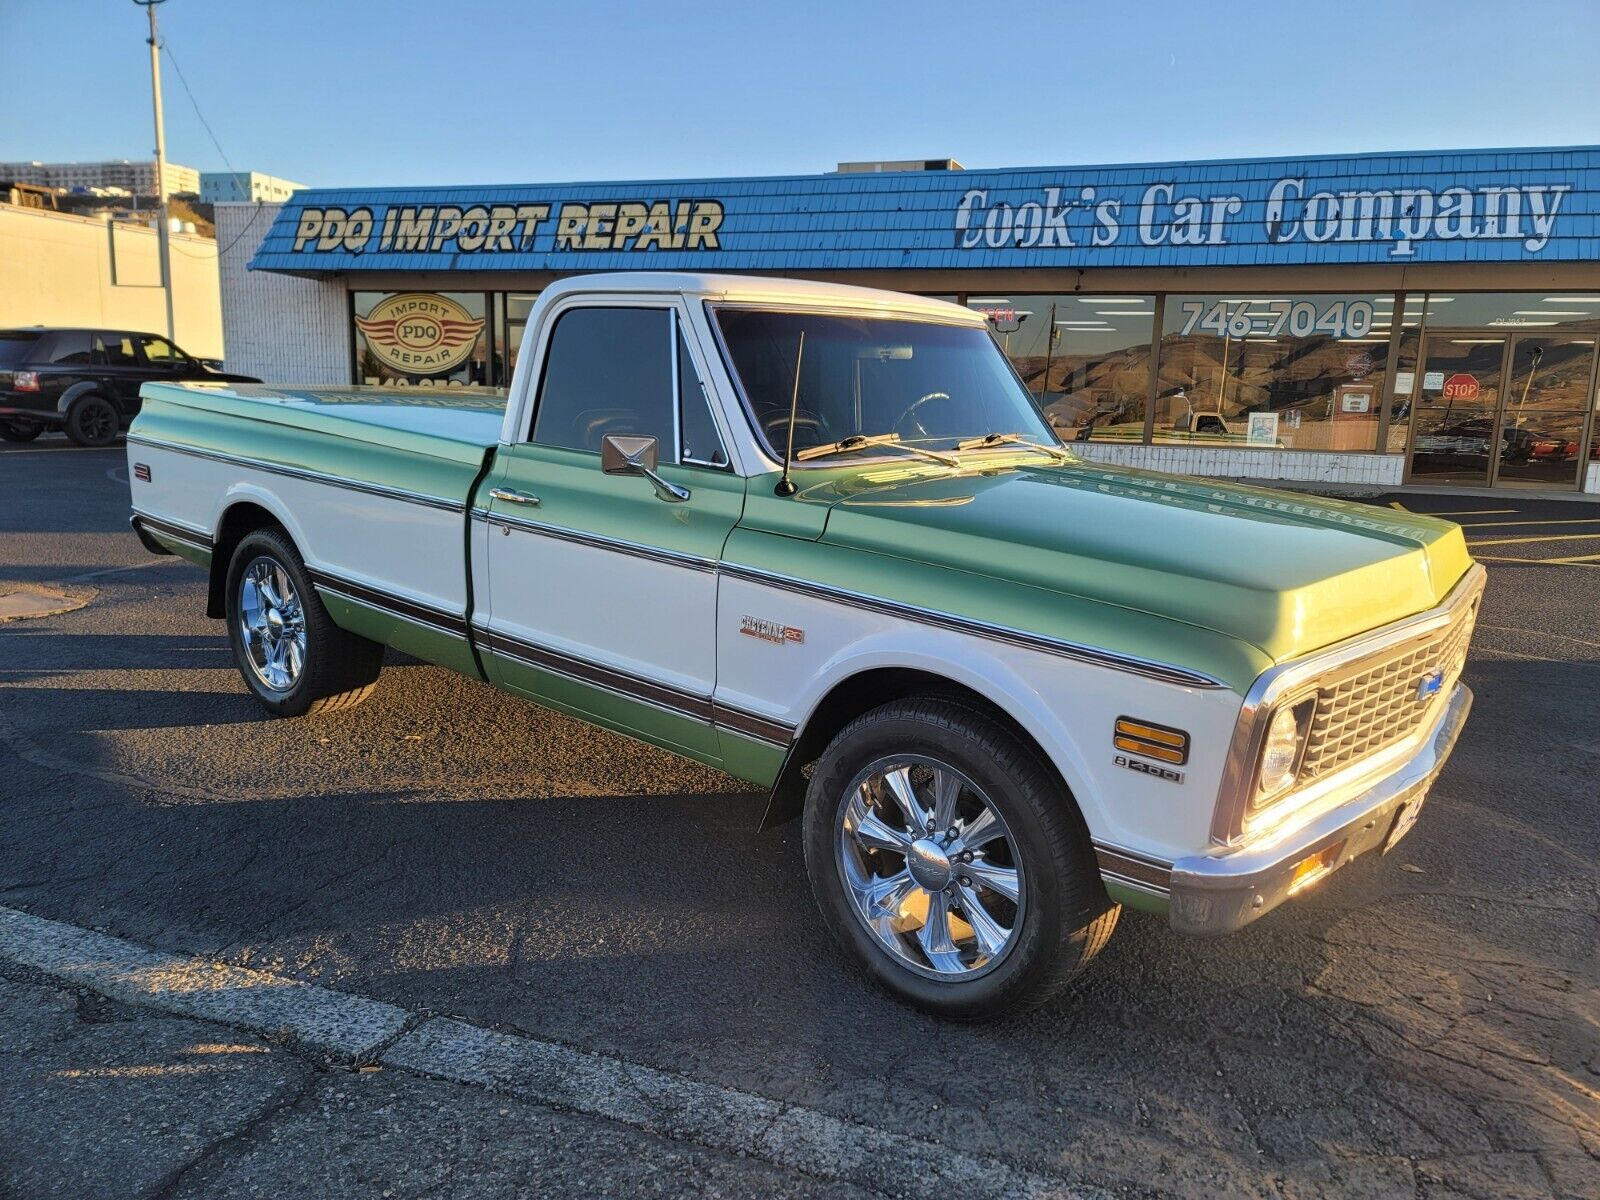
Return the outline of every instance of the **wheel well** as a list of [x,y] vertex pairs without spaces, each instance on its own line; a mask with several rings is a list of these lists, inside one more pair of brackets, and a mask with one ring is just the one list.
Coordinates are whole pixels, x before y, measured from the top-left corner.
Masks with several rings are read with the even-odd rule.
[[259,504],[240,501],[226,510],[213,541],[207,607],[208,617],[221,619],[226,616],[226,584],[229,566],[235,549],[245,536],[261,528],[282,528],[281,524],[273,514]]
[[838,733],[859,716],[891,702],[914,696],[935,696],[954,700],[990,717],[1039,754],[1041,761],[1059,777],[1054,764],[1030,733],[999,705],[970,687],[929,672],[906,668],[879,668],[856,674],[835,685],[816,707],[788,753],[773,789],[762,822],[763,830],[799,816],[803,808],[806,785],[805,769],[817,760]]

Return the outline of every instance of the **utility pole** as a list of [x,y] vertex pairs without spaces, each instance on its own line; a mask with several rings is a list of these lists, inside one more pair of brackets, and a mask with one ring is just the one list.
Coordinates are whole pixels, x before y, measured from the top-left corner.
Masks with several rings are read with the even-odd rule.
[[165,174],[164,124],[161,92],[156,7],[165,0],[132,0],[136,5],[146,8],[149,24],[149,46],[155,134],[154,160],[156,193],[158,209],[158,238],[161,284],[164,292],[168,341],[176,342],[170,247],[170,216]]

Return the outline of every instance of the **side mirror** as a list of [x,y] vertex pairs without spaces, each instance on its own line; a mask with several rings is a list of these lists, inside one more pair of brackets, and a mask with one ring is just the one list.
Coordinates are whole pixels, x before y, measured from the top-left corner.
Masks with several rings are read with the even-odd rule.
[[658,498],[669,503],[683,502],[690,498],[690,491],[666,480],[657,473],[659,446],[656,437],[609,434],[602,439],[601,466],[603,472],[610,475],[640,475],[649,480]]

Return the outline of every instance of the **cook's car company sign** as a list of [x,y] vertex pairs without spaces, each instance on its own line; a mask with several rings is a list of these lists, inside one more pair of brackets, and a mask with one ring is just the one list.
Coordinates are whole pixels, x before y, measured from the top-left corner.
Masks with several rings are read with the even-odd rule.
[[408,293],[384,297],[366,317],[355,316],[355,323],[365,338],[367,347],[382,363],[405,375],[434,375],[451,371],[470,356],[485,323],[449,297],[430,293]]
[[1277,264],[1600,261],[1600,146],[1542,150],[1383,155],[1027,169],[823,174],[787,177],[418,189],[315,189],[298,192],[279,212],[252,260],[251,268],[295,272],[466,270],[574,271],[640,268],[785,272],[793,270],[1256,266]]
[[[1426,187],[1313,189],[1304,176],[1274,180],[1262,204],[1252,206],[1259,213],[1261,238],[1272,245],[1296,242],[1383,243],[1390,258],[1411,258],[1423,240],[1510,240],[1535,255],[1547,247],[1571,184],[1455,186],[1436,191]],[[993,189],[976,187],[967,190],[953,211],[955,243],[960,248],[1108,247],[1135,237],[1141,246],[1205,247],[1227,245],[1246,207],[1246,197],[1235,191],[1184,191],[1174,182],[1148,184],[1137,196],[1107,195],[1092,185],[1073,192],[1060,186],[1043,187],[1032,197],[1018,201],[991,195]]]

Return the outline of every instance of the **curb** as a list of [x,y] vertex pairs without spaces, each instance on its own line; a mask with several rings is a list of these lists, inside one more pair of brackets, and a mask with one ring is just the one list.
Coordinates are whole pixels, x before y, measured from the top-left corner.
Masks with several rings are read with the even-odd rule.
[[155,951],[116,937],[0,906],[0,958],[127,1004],[231,1027],[297,1046],[352,1065],[378,1064],[415,1074],[501,1093],[558,1110],[592,1116],[731,1154],[752,1157],[812,1177],[898,1195],[929,1196],[978,1195],[1006,1200],[1106,1200],[1110,1194],[937,1143],[617,1058],[448,1018],[414,1013],[392,1004],[214,960]]

